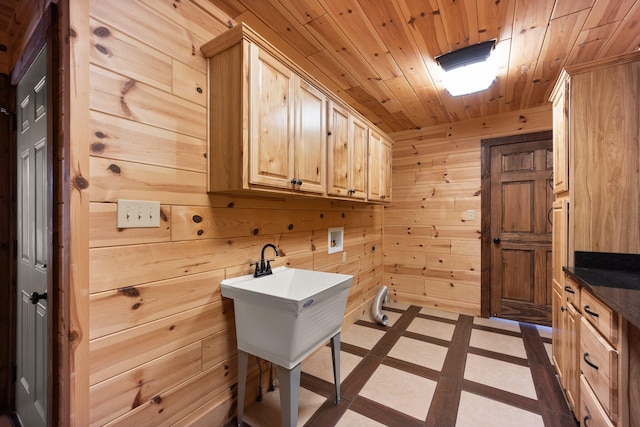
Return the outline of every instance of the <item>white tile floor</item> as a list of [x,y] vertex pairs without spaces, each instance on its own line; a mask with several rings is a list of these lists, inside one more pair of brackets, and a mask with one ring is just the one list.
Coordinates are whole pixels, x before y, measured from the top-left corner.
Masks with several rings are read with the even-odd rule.
[[[371,412],[346,408],[333,424],[340,426],[380,426],[385,424],[376,420],[381,410],[397,411],[424,425],[436,389],[438,372],[442,370],[450,348],[438,344],[452,339],[460,315],[422,308],[405,328],[412,336],[400,336],[387,353],[389,364],[383,362],[378,365],[357,393],[356,399],[373,404]],[[489,390],[495,390],[496,396],[512,394],[536,403],[538,399],[533,377],[526,360],[527,356],[519,322],[496,319],[474,318],[469,340],[469,351],[466,355],[462,380],[476,383]],[[476,394],[465,390],[463,386],[457,411],[456,427],[493,426],[544,427],[542,414],[501,402],[499,397]],[[365,315],[362,321],[342,331],[341,342],[363,349],[357,355],[344,350],[341,353],[341,380],[344,389],[345,380],[363,363],[363,355],[385,337],[385,331],[372,327],[370,315]],[[251,427],[276,426],[280,424],[279,395],[277,391],[263,394],[263,401],[252,404],[245,411],[244,421]],[[331,349],[324,346],[302,363],[302,375],[310,375],[326,383],[328,391],[333,385]],[[312,421],[313,414],[330,398],[301,387],[298,425],[322,425]],[[550,353],[550,328],[537,327],[546,352]],[[385,310],[391,327],[401,318],[402,312]],[[407,310],[409,305],[389,304],[396,310]],[[403,365],[394,365],[394,360],[402,361]],[[403,366],[415,366],[407,371]],[[418,317],[424,314],[430,318]]]

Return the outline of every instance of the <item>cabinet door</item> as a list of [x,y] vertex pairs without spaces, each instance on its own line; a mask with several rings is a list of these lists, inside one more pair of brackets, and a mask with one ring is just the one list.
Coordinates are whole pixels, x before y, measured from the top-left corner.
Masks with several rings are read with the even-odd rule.
[[328,172],[328,194],[361,199],[366,199],[366,186],[367,178],[366,174],[368,137],[368,126],[340,105],[332,102],[329,107],[328,158],[327,168]]
[[338,104],[331,102],[329,107],[328,142],[328,161],[327,165],[328,179],[328,193],[332,195],[345,196],[349,196],[350,184],[349,156],[350,136],[350,116],[349,112]]
[[349,126],[349,139],[351,143],[350,158],[350,188],[352,191],[351,197],[361,199],[365,199],[367,195],[367,160],[369,127],[362,121],[354,116],[351,116]]
[[565,380],[565,372],[564,357],[563,353],[566,327],[565,322],[565,317],[566,308],[564,305],[562,287],[554,281],[552,296],[552,357],[560,383],[564,386]]
[[292,71],[266,52],[255,45],[251,45],[250,72],[250,88],[249,101],[250,105],[249,144],[249,183],[281,188],[290,188],[293,172],[291,168],[293,164],[292,154],[295,125],[294,121],[295,95],[295,81],[296,77]]
[[567,310],[565,314],[566,323],[565,321],[566,328],[565,339],[563,343],[566,347],[564,355],[565,359],[565,366],[563,382],[567,399],[574,413],[576,414],[579,406],[580,390],[580,364],[579,360],[580,344],[580,314],[572,304],[565,302]]
[[564,84],[564,90],[559,90],[553,102],[553,159],[554,163],[553,188],[553,192],[557,194],[568,190],[569,168],[568,170],[569,152],[569,144],[568,107],[568,88],[569,82],[567,78]]
[[369,170],[368,189],[368,196],[369,200],[390,202],[391,198],[391,143],[378,132],[370,128],[369,133],[369,153],[368,166]]
[[561,267],[568,265],[568,211],[569,207],[567,198],[554,200],[552,207],[553,207],[552,224],[552,276],[554,281],[562,288],[564,285],[564,274]]
[[382,148],[381,150],[382,142],[382,138],[381,134],[371,128],[369,131],[368,158],[368,196],[369,200],[377,201],[381,200],[381,177],[382,167],[381,160]]
[[391,142],[384,138],[383,137],[381,147],[381,168],[380,185],[381,199],[386,202],[391,202],[392,173],[392,167],[391,163],[392,159],[392,147]]
[[293,177],[297,183],[294,187],[299,190],[320,193],[325,193],[325,180],[326,146],[327,133],[326,128],[326,96],[316,88],[301,79],[297,79],[296,104],[296,129],[294,141],[293,164]]

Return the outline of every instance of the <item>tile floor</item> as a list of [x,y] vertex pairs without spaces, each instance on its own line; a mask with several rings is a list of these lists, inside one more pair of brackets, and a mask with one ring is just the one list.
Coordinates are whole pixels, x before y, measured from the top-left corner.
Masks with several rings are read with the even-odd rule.
[[[551,328],[497,319],[483,319],[412,306],[391,303],[382,308],[390,321],[385,327],[371,321],[368,315],[344,331],[341,336],[341,402],[335,406],[330,347],[324,347],[303,362],[302,369],[298,426],[366,426],[509,427],[577,426],[560,389],[550,362],[551,346]],[[275,392],[264,392],[262,401],[254,403],[245,410],[244,424],[253,427],[275,427],[280,425],[279,395],[277,387]]]

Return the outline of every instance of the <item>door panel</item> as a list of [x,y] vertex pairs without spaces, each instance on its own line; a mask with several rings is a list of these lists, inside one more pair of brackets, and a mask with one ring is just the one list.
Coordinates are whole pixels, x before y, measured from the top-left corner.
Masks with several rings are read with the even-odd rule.
[[16,412],[24,426],[45,426],[47,422],[48,304],[46,299],[32,300],[32,294],[47,295],[48,282],[49,214],[47,207],[49,196],[47,179],[48,175],[47,124],[46,49],[43,49],[23,78],[17,88],[18,122],[20,130],[17,137],[17,179],[16,183],[17,207],[17,273],[16,366]]
[[[510,232],[532,232],[532,220],[531,209],[533,192],[531,182],[515,182],[513,183],[505,183],[502,187],[503,225],[503,233]],[[512,206],[517,206],[519,209],[511,209]]]
[[534,262],[535,252],[527,250],[511,250],[502,248],[502,276],[503,280],[502,297],[503,298],[528,302],[532,300],[534,272]]
[[551,241],[552,231],[551,220],[553,193],[550,183],[552,167],[552,140],[540,140],[491,146],[491,170],[490,222],[491,236],[491,272],[490,305],[492,315],[523,321],[551,324]]

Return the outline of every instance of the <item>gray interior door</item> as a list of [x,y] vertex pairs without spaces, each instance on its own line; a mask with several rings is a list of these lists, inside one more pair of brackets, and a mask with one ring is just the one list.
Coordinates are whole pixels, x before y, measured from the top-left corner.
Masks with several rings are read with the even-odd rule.
[[48,304],[46,299],[48,282],[48,253],[49,243],[47,201],[48,140],[47,129],[47,55],[45,46],[17,87],[17,181],[17,298],[16,339],[16,412],[23,425],[31,427],[45,426],[47,422],[47,345],[48,335],[47,326]]

